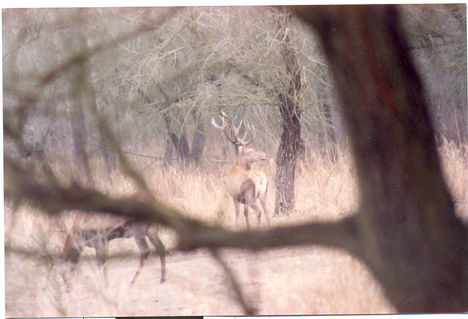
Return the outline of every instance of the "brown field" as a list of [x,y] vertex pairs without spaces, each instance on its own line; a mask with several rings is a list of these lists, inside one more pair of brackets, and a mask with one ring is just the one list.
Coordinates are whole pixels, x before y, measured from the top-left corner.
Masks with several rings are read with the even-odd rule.
[[[100,272],[94,258],[84,258],[72,280],[72,289],[67,293],[60,274],[63,264],[54,258],[60,251],[65,232],[57,222],[24,205],[13,213],[9,203],[5,207],[6,280],[6,315],[14,317],[43,316],[190,315],[225,315],[242,314],[242,309],[235,299],[220,265],[204,249],[188,253],[171,252],[167,259],[167,282],[159,284],[159,260],[152,255],[134,286],[130,286],[130,281],[138,263],[137,248],[133,240],[117,239],[110,243],[110,255],[134,254],[133,258],[110,258],[105,267],[105,276]],[[260,314],[320,314],[389,313],[395,310],[386,300],[379,285],[361,262],[345,252],[317,247],[285,248],[254,253],[236,250],[223,250],[222,255],[239,280],[249,301],[254,303]],[[310,221],[339,219],[351,213],[357,207],[357,187],[353,175],[352,163],[348,155],[341,155],[337,163],[331,163],[319,156],[312,156],[298,170],[296,185],[297,211],[290,216],[272,218],[275,225]],[[234,212],[232,202],[224,193],[221,178],[224,166],[210,171],[206,169],[182,171],[176,168],[165,172],[158,168],[146,169],[145,176],[155,194],[192,216],[209,222],[220,223],[230,228],[234,228]],[[458,212],[466,221],[468,216],[468,167],[464,152],[447,143],[441,150],[447,179],[453,194]],[[101,188],[116,194],[125,194],[131,191],[131,185],[120,176],[115,175],[110,180],[101,179]],[[168,230],[161,229],[161,237],[168,248],[174,245],[174,238]],[[268,206],[271,211],[274,204],[274,187],[270,186]],[[272,186],[274,167],[266,165],[262,168],[269,173]],[[35,256],[21,253],[21,249],[42,252]],[[93,257],[93,251],[87,247],[85,256]],[[65,215],[65,223],[70,226],[70,215]],[[240,227],[244,227],[243,219]]]

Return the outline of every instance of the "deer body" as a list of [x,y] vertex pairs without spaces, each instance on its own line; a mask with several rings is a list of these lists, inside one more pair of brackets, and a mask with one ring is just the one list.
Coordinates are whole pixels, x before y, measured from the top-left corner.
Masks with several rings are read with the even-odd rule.
[[131,282],[132,285],[135,281],[144,265],[144,262],[150,254],[150,250],[146,238],[151,242],[160,258],[161,266],[161,283],[165,281],[165,248],[159,237],[149,232],[149,225],[131,220],[127,220],[117,225],[101,229],[96,227],[82,227],[75,225],[70,233],[66,236],[63,252],[63,257],[65,261],[72,263],[72,269],[74,269],[78,263],[82,252],[85,247],[89,247],[95,250],[96,255],[99,266],[103,267],[106,260],[108,249],[108,245],[111,240],[121,238],[133,238],[138,246],[140,253],[140,262]]
[[[268,181],[264,172],[257,170],[252,170],[251,166],[254,162],[266,160],[267,158],[265,153],[246,147],[252,140],[246,142],[246,132],[243,137],[239,137],[239,131],[242,125],[242,122],[236,127],[232,125],[232,120],[223,113],[222,118],[222,125],[217,124],[212,118],[212,125],[217,128],[222,130],[229,141],[234,144],[237,156],[235,164],[227,171],[225,183],[227,192],[231,195],[235,206],[236,220],[236,226],[238,223],[238,218],[241,204],[244,205],[244,214],[246,221],[247,227],[250,227],[248,215],[250,207],[256,214],[259,225],[261,221],[262,210],[266,218],[268,223],[270,223],[266,208],[266,198],[268,187]],[[261,203],[261,209],[258,204],[257,200]],[[231,134],[227,133],[230,128]],[[225,120],[229,121],[226,124]]]
[[[249,203],[262,196],[265,196],[267,191],[268,185],[267,176],[261,171],[255,170],[251,170],[250,167],[241,166],[237,164],[229,168],[226,178],[226,188],[229,194],[242,204]],[[251,194],[254,198],[249,198]]]

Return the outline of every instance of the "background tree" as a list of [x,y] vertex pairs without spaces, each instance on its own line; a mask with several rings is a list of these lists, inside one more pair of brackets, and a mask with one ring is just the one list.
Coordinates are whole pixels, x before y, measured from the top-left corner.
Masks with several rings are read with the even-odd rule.
[[294,200],[296,163],[299,156],[305,154],[304,143],[301,137],[301,128],[300,119],[302,111],[299,104],[300,98],[299,99],[302,82],[301,77],[301,67],[299,63],[297,54],[291,40],[289,25],[290,16],[286,16],[280,24],[278,36],[281,40],[281,53],[285,62],[286,74],[284,87],[278,95],[280,112],[282,120],[282,132],[276,160],[277,168],[275,179],[276,187],[275,210],[275,214],[283,214],[291,212],[294,208]]

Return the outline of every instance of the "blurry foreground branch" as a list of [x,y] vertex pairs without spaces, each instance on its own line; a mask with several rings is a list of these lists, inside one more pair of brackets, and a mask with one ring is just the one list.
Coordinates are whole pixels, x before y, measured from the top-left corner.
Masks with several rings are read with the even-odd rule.
[[75,210],[92,213],[101,212],[166,226],[172,229],[177,233],[179,241],[178,248],[184,250],[200,248],[218,248],[225,247],[258,250],[279,247],[317,244],[357,252],[359,245],[352,217],[338,222],[323,222],[294,226],[276,227],[268,230],[235,232],[225,230],[184,216],[177,210],[151,197],[134,195],[126,197],[114,198],[95,189],[87,188],[77,184],[65,186],[41,181],[23,167],[7,156],[5,156],[5,192],[7,199],[20,199],[38,208],[51,215],[56,215],[64,211]]

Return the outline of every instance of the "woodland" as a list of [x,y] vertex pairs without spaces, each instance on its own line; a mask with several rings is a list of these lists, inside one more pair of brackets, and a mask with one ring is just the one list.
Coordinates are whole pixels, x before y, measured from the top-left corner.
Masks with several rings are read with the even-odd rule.
[[[468,308],[468,131],[466,41],[466,6],[462,4],[396,5],[257,7],[190,7],[6,9],[2,10],[5,263],[6,316],[241,315],[467,312]],[[230,190],[240,176],[248,176],[235,197]],[[236,216],[238,203],[249,201],[249,214]],[[248,146],[257,158],[240,169],[239,159],[249,162]]]

